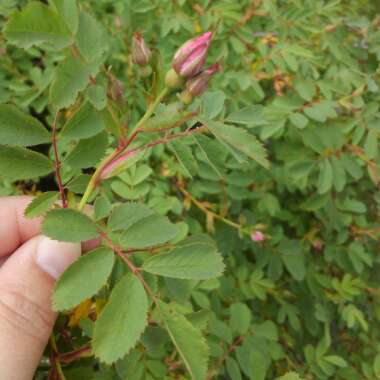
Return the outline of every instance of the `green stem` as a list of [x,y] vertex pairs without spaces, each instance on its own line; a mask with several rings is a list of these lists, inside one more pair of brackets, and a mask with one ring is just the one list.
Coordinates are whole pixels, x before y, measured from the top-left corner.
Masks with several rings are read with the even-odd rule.
[[143,116],[140,120],[131,130],[129,135],[130,137],[125,144],[121,145],[102,161],[92,176],[88,185],[86,189],[78,206],[78,210],[82,211],[90,198],[98,183],[101,175],[105,167],[109,164],[121,154],[130,144],[136,136],[140,129],[147,120],[151,117],[154,112],[156,108],[168,93],[170,88],[165,87],[152,104],[148,108]]
[[140,120],[135,126],[135,127],[131,129],[130,134],[131,135],[139,130],[144,124],[152,115],[157,107],[169,92],[170,89],[167,87],[165,87],[150,106],[148,108],[143,116]]

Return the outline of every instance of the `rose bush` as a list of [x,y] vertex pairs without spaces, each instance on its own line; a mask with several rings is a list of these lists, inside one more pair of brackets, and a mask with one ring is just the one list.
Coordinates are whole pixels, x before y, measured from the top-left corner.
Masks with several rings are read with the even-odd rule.
[[[100,237],[102,245],[73,264],[57,283],[52,306],[61,312],[52,340],[36,374],[36,379],[233,379],[380,379],[379,219],[380,201],[379,111],[380,7],[374,1],[344,1],[203,0],[191,1],[111,0],[93,1],[58,0],[40,1],[3,0],[0,5],[0,195],[28,193],[36,196],[25,212],[28,217],[44,216],[43,232],[52,239],[75,242]],[[84,213],[86,204],[93,204],[92,211]]]

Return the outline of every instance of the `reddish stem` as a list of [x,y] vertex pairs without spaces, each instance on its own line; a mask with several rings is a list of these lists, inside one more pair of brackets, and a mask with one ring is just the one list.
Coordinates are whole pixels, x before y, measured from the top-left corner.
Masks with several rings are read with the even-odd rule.
[[106,232],[99,230],[100,235],[105,241],[110,248],[124,261],[131,271],[140,281],[150,296],[157,306],[159,308],[158,300],[153,291],[146,282],[140,272],[140,268],[136,267],[128,258],[128,254],[123,251],[123,248],[113,243],[112,239],[108,236]]
[[58,185],[63,208],[67,208],[68,206],[66,198],[60,170],[61,168],[61,163],[59,157],[57,145],[57,139],[56,135],[57,131],[57,122],[59,115],[59,111],[58,111],[55,116],[52,128],[52,144],[54,153],[55,169],[55,174],[57,181]]

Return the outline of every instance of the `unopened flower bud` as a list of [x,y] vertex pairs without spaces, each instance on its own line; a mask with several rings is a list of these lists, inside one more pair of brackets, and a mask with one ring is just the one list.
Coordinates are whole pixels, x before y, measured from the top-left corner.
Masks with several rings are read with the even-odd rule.
[[251,234],[251,240],[255,242],[263,242],[265,239],[265,235],[260,231],[253,231]]
[[323,242],[320,240],[318,239],[316,240],[312,243],[313,247],[317,252],[321,252],[323,249]]
[[198,37],[192,39],[188,41],[178,49],[176,53],[173,58],[172,65],[177,74],[181,76],[181,77],[190,78],[198,74],[202,69],[206,60],[210,43],[212,38],[212,32],[207,32],[202,35]]
[[135,156],[140,152],[136,150],[134,151],[127,152],[117,158],[105,167],[101,173],[100,178],[101,180],[107,179],[115,175],[119,174],[119,173],[123,168],[127,160]]
[[196,76],[190,79],[186,82],[186,88],[187,92],[193,96],[198,96],[202,94],[207,90],[209,81],[214,74],[220,70],[220,66],[219,63],[215,63],[200,73]]
[[136,32],[133,37],[132,42],[132,59],[135,64],[142,66],[144,66],[148,64],[150,60],[152,54],[151,51],[146,44],[144,39],[140,33]]

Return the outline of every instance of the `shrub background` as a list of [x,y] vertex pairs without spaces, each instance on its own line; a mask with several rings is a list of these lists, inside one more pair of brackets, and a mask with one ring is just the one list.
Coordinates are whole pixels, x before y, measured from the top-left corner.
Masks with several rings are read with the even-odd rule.
[[[180,280],[166,280],[161,290],[184,308],[206,309],[202,324],[211,352],[210,375],[221,379],[273,379],[293,370],[305,379],[380,379],[380,345],[379,234],[380,185],[379,154],[380,114],[379,109],[380,5],[373,1],[242,0],[238,1],[101,0],[97,1],[79,1],[80,7],[94,14],[107,31],[105,41],[99,41],[99,49],[106,51],[106,63],[125,87],[126,101],[134,99],[134,108],[128,108],[127,119],[132,124],[143,111],[147,87],[130,60],[130,42],[134,31],[141,31],[150,46],[161,53],[166,68],[176,48],[186,40],[206,30],[216,30],[209,61],[223,60],[223,72],[213,80],[214,93],[209,94],[216,112],[248,129],[265,143],[271,164],[269,171],[252,161],[242,165],[229,155],[217,150],[210,155],[222,178],[215,174],[194,145],[190,148],[201,161],[192,165],[193,179],[186,178],[183,167],[164,147],[156,148],[148,161],[139,165],[142,181],[128,187],[116,179],[105,192],[110,201],[139,199],[185,223],[191,232],[207,231],[214,235],[227,264],[225,275],[217,280],[198,283]],[[43,119],[51,120],[53,114],[48,106],[48,88],[54,77],[54,65],[62,59],[61,53],[48,53],[36,48],[24,50],[6,44],[0,34],[0,103],[12,102]],[[159,328],[152,327],[147,331],[138,347],[114,367],[93,367],[93,359],[77,361],[65,370],[67,379],[139,379],[188,378],[170,360],[166,337]],[[4,177],[0,184],[0,195],[28,193],[50,190],[55,186],[52,179],[12,182]],[[4,23],[10,13],[27,1],[1,0],[0,23]],[[261,244],[251,241],[249,233],[239,233],[240,226],[254,225],[265,234],[266,240]],[[87,317],[82,309],[71,320],[73,334],[81,334],[77,324]],[[83,191],[79,180],[70,190],[79,194]],[[179,192],[177,182],[181,182],[188,193]],[[44,378],[43,364],[37,378]],[[68,169],[66,179],[73,174]]]

